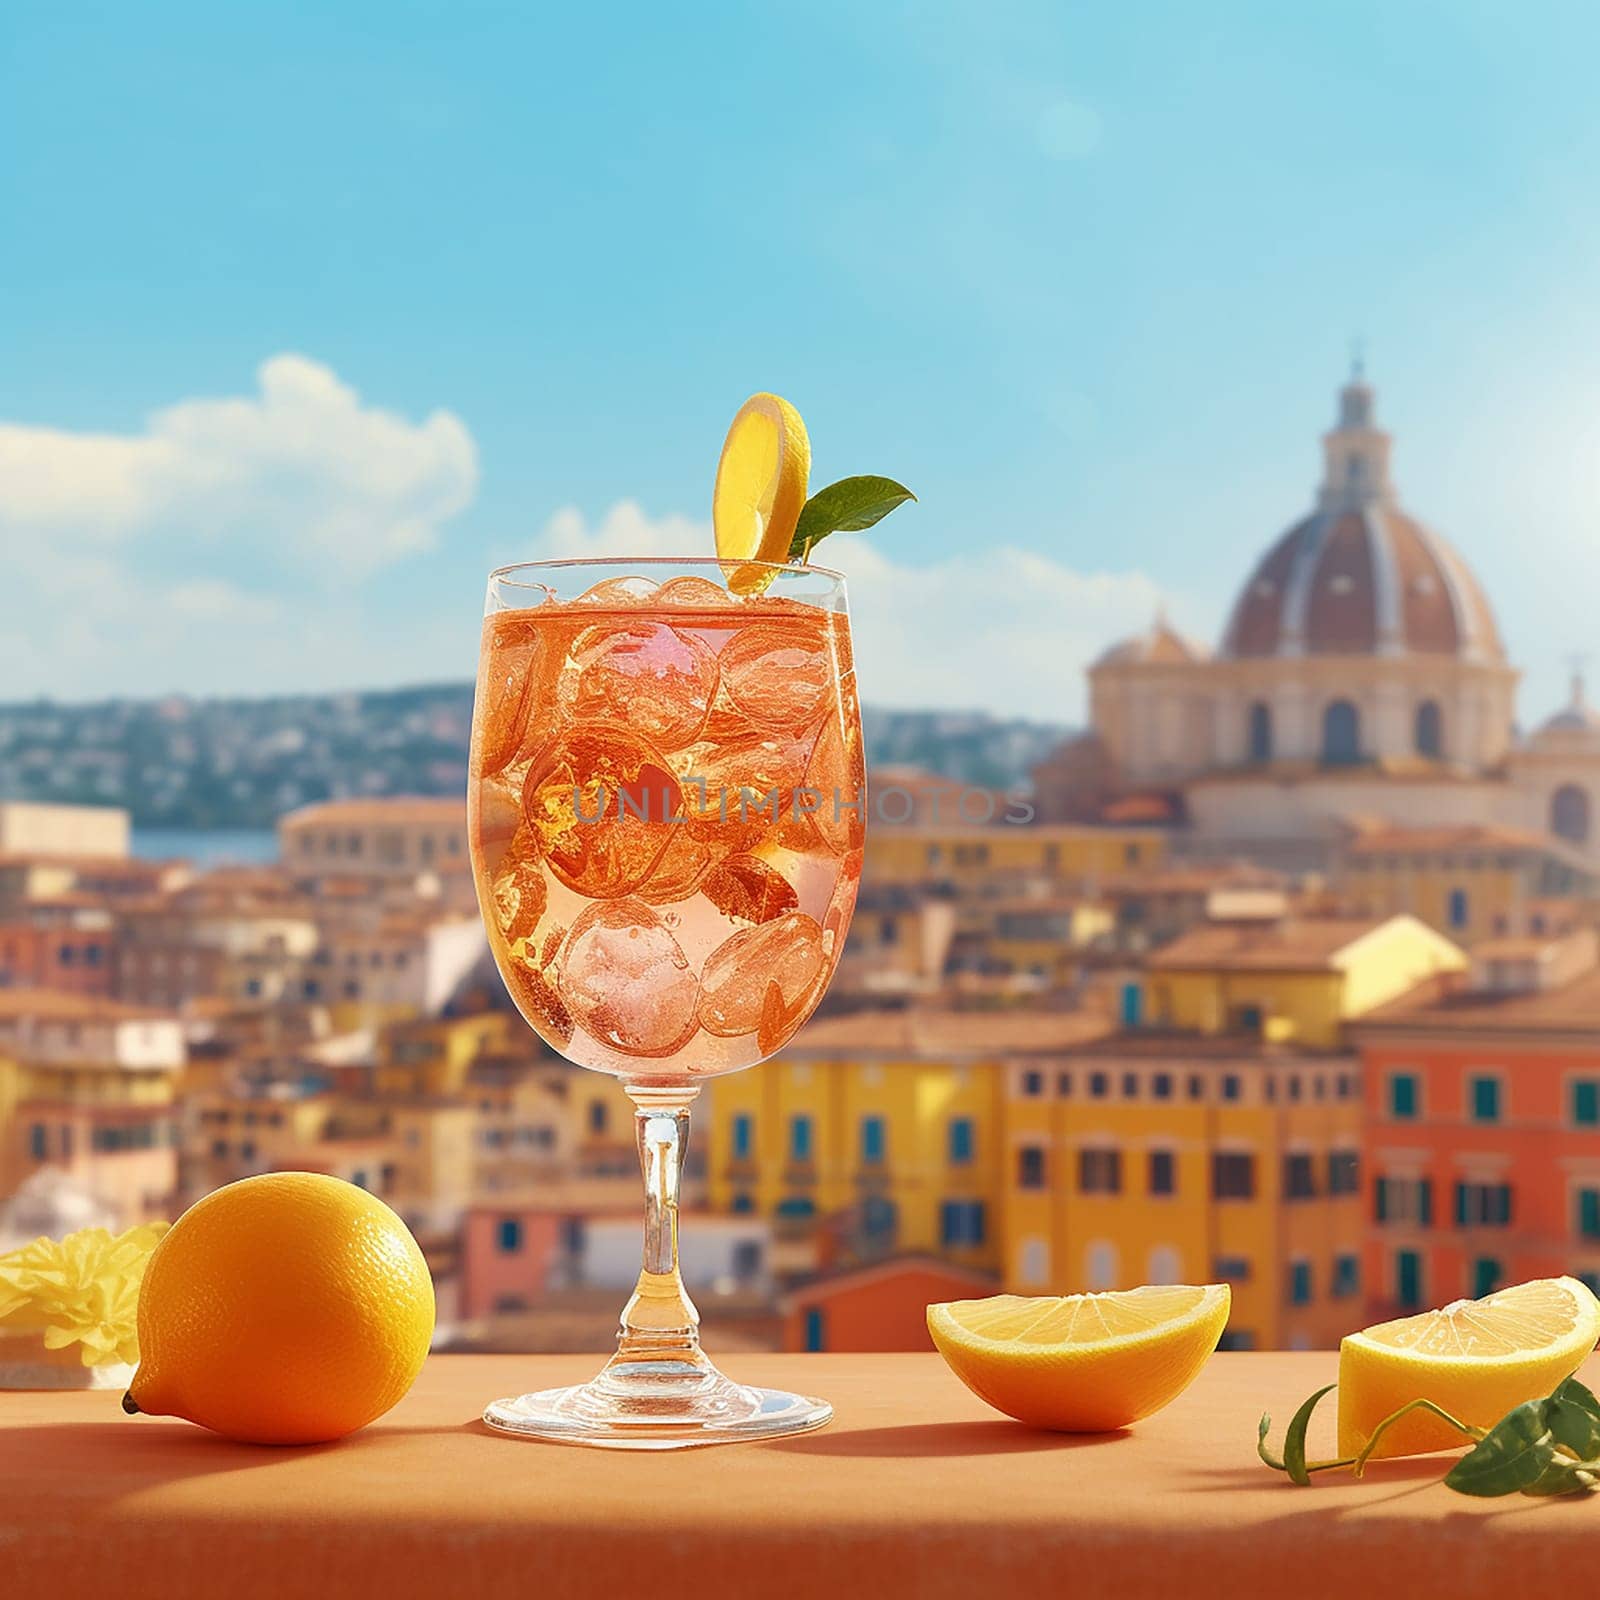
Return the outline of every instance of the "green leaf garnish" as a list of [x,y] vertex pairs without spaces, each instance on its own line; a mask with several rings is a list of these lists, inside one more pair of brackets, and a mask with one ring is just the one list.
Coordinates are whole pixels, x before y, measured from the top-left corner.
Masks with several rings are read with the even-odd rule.
[[1330,1384],[1312,1394],[1295,1413],[1287,1429],[1283,1449],[1284,1467],[1291,1481],[1302,1486],[1309,1486],[1310,1480],[1306,1457],[1306,1437],[1313,1412],[1320,1401],[1337,1386]]
[[1547,1419],[1550,1430],[1557,1443],[1583,1461],[1600,1457],[1600,1401],[1578,1380],[1569,1377],[1549,1396]]
[[806,501],[796,525],[788,556],[790,562],[804,562],[815,545],[833,531],[861,531],[871,527],[901,505],[917,498],[911,491],[891,478],[867,475],[844,478],[820,490]]
[[1525,1490],[1539,1482],[1556,1459],[1556,1443],[1548,1423],[1549,1399],[1524,1402],[1505,1416],[1447,1474],[1444,1481],[1453,1490],[1476,1497],[1493,1497]]

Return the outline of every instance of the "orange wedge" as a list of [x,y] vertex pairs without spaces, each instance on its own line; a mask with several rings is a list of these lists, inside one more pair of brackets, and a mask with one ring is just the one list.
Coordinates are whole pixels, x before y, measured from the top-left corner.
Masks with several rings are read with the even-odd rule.
[[1091,1432],[1115,1429],[1148,1416],[1168,1404],[1190,1384],[1214,1350],[1227,1321],[1232,1296],[1227,1285],[1169,1285],[1055,1297],[1000,1296],[928,1306],[928,1326],[936,1347],[958,1377],[985,1402],[1029,1425],[1063,1431]]
[[[1600,1303],[1583,1283],[1570,1277],[1535,1280],[1506,1288],[1477,1301],[1458,1300],[1439,1309],[1379,1324],[1348,1336],[1341,1342],[1339,1369],[1339,1455],[1355,1455],[1381,1420],[1412,1399],[1427,1398],[1464,1422],[1488,1429],[1516,1405],[1549,1393],[1583,1361],[1600,1337]],[[1384,1458],[1463,1446],[1462,1436],[1436,1417],[1420,1412],[1405,1417],[1386,1433],[1375,1454]]]

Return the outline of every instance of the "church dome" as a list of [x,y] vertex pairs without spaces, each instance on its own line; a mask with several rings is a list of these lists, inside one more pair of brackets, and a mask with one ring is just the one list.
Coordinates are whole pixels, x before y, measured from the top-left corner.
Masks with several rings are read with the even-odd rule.
[[1566,746],[1580,742],[1586,745],[1600,746],[1600,710],[1588,704],[1582,673],[1573,674],[1569,704],[1544,721],[1533,733],[1529,742],[1536,747]]
[[1235,658],[1420,654],[1502,664],[1505,659],[1491,609],[1474,575],[1447,541],[1398,508],[1389,477],[1390,438],[1373,423],[1373,391],[1357,372],[1341,392],[1339,424],[1324,437],[1325,473],[1316,508],[1282,535],[1258,562],[1234,605],[1222,644],[1222,655]]

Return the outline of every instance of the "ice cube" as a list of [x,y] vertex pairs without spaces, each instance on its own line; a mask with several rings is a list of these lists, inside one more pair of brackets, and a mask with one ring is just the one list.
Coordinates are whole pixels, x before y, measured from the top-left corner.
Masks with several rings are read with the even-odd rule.
[[827,848],[839,856],[861,848],[864,840],[866,801],[864,758],[858,728],[841,724],[832,714],[825,719],[807,765],[803,788],[819,798],[810,812],[810,820]]
[[836,677],[826,628],[797,618],[748,624],[723,646],[719,657],[723,680],[734,705],[761,728],[797,731],[816,721],[827,703]]
[[698,576],[688,575],[672,579],[662,585],[654,597],[657,604],[706,609],[722,609],[737,606],[740,601],[719,584]]
[[592,586],[571,603],[576,606],[634,609],[644,602],[653,600],[659,586],[652,580],[642,576],[630,575],[606,579]]
[[485,623],[482,664],[475,708],[475,770],[482,777],[491,777],[509,764],[517,753],[527,721],[532,687],[537,677],[541,644],[536,624],[530,619],[491,617]]
[[683,812],[683,796],[678,780],[653,745],[628,729],[612,724],[596,724],[561,735],[533,762],[524,789],[524,814],[541,842],[545,858],[557,879],[578,894],[593,899],[612,899],[627,894],[643,882],[677,830],[670,820]]
[[820,997],[829,969],[818,922],[797,910],[731,936],[706,959],[702,972],[699,1017],[706,1032],[722,1037],[738,1037],[758,1033],[785,1038],[804,1020]]
[[715,656],[699,638],[659,623],[643,621],[617,626],[595,626],[583,632],[573,644],[567,672],[558,694],[579,721],[610,720],[625,724],[655,742],[664,751],[676,750],[692,742],[702,730],[717,688],[718,670]]
[[513,946],[532,935],[546,908],[548,897],[548,887],[536,853],[520,851],[513,845],[500,872],[493,880],[491,894],[497,924],[508,945]]
[[557,990],[576,1023],[598,1040],[625,1054],[654,1058],[671,1055],[683,1047],[695,1033],[699,985],[678,940],[648,905],[633,898],[593,905],[577,919],[553,966]]
[[740,854],[731,856],[709,871],[700,890],[720,912],[731,919],[762,925],[798,908],[799,900],[795,890],[782,875],[766,862],[754,855]]

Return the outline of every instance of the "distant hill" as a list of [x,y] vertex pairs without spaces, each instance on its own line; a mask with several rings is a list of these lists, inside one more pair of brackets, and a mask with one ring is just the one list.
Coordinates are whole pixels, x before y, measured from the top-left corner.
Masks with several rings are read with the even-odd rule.
[[[136,826],[165,829],[254,829],[271,827],[287,809],[336,796],[408,793],[447,794],[463,791],[472,699],[470,684],[446,684],[387,691],[222,700],[181,697],[65,706],[46,701],[0,705],[0,798],[122,805],[131,811]],[[864,710],[865,737],[872,764],[913,764],[962,781],[1004,788],[1024,781],[1030,766],[1071,731],[1063,727],[1003,720],[980,713],[884,711]]]

